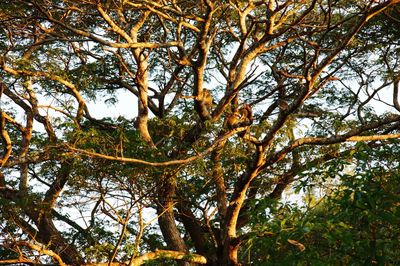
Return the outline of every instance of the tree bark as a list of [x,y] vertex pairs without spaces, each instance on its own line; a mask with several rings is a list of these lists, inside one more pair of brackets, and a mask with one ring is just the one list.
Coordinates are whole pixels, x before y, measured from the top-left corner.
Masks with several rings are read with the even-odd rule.
[[241,265],[238,260],[238,252],[240,245],[240,239],[237,235],[237,226],[240,212],[244,203],[246,199],[246,194],[250,186],[250,184],[259,173],[265,163],[265,160],[263,155],[263,151],[261,147],[259,147],[256,155],[253,162],[249,165],[248,169],[240,178],[236,183],[234,191],[231,197],[227,211],[225,222],[223,226],[223,231],[221,265],[230,265],[234,266]]
[[[159,226],[165,241],[167,244],[168,249],[183,252],[187,252],[188,250],[185,243],[182,238],[175,222],[174,209],[175,204],[174,199],[176,196],[176,178],[174,174],[167,173],[164,178],[163,182],[164,182],[160,192],[160,199],[157,210],[158,216],[159,214],[158,220]],[[192,265],[188,262],[179,262],[179,265],[186,266]]]
[[49,245],[49,248],[61,256],[62,260],[66,263],[72,265],[79,265],[85,263],[78,251],[72,246],[67,243],[55,226],[53,222],[52,218],[50,214],[45,214],[44,217],[39,217],[35,222],[39,230],[38,238],[40,239],[43,244]]
[[71,159],[62,163],[55,180],[52,185],[47,191],[43,200],[40,204],[41,208],[35,208],[34,206],[26,207],[25,212],[35,223],[38,229],[38,236],[37,236],[41,243],[49,246],[49,248],[59,254],[64,262],[68,264],[77,265],[82,264],[84,261],[78,251],[72,246],[68,244],[66,240],[61,234],[59,230],[55,227],[52,214],[54,205],[59,195],[67,182],[73,166],[73,160]]
[[188,232],[195,248],[197,254],[201,255],[207,258],[207,265],[209,266],[214,265],[216,266],[220,264],[217,263],[218,259],[216,254],[217,250],[211,240],[205,235],[206,229],[202,225],[198,218],[197,219],[188,206],[183,203],[179,203],[178,207],[180,214],[180,219],[181,219],[186,231]]

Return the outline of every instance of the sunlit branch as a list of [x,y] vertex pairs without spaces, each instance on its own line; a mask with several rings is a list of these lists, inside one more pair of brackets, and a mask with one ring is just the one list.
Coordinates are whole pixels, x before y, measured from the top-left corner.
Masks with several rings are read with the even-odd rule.
[[9,157],[10,157],[12,150],[12,143],[9,135],[5,128],[6,120],[6,115],[1,109],[0,111],[0,129],[1,139],[3,143],[4,147],[4,153],[1,159],[0,160],[0,166],[3,167],[7,162]]
[[149,166],[158,167],[177,165],[183,164],[187,164],[194,161],[199,159],[205,156],[211,152],[217,147],[219,143],[240,132],[245,131],[248,127],[239,127],[227,133],[216,139],[212,145],[203,151],[198,153],[196,156],[192,156],[185,159],[177,160],[173,160],[162,162],[151,162],[139,159],[111,156],[99,153],[89,151],[73,147],[67,144],[64,147],[68,150],[88,156],[94,158],[106,159],[106,160],[123,162],[126,163],[141,164]]
[[66,266],[66,265],[58,254],[53,251],[48,249],[44,246],[39,244],[34,244],[29,242],[23,241],[18,241],[14,243],[11,243],[16,246],[24,246],[31,249],[39,252],[39,254],[42,254],[47,255],[51,257],[56,261],[57,261],[60,266]]
[[391,134],[379,135],[361,136],[354,134],[355,135],[350,134],[346,134],[338,136],[325,138],[311,137],[302,138],[297,140],[292,144],[276,154],[270,158],[268,160],[267,164],[274,163],[279,161],[286,157],[288,153],[298,147],[305,145],[326,145],[338,143],[349,142],[353,142],[374,141],[392,139],[396,139],[400,138],[400,134]]
[[77,29],[54,18],[45,10],[38,4],[38,8],[47,16],[48,20],[65,28],[76,34],[89,38],[94,41],[110,47],[117,48],[150,48],[148,49],[163,48],[177,46],[178,42],[174,41],[162,43],[144,42],[140,42],[122,43],[112,42],[102,38],[92,33]]
[[147,253],[138,257],[137,257],[128,265],[131,266],[138,266],[144,264],[146,261],[153,260],[160,258],[165,258],[177,260],[182,260],[195,263],[201,264],[205,264],[207,263],[207,259],[203,256],[195,254],[181,252],[177,251],[167,250],[155,250],[157,251]]
[[[143,1],[148,3],[147,5],[137,4],[134,3],[130,1],[126,1],[127,4],[137,8],[145,8],[165,19],[175,23],[176,24],[180,24],[185,27],[192,30],[197,33],[201,31],[195,26],[183,20],[184,21],[179,21],[178,19],[174,18],[165,12],[157,10],[156,8],[152,6],[152,5],[163,8],[165,8],[160,5],[159,5],[154,1]],[[203,22],[205,20],[197,16],[195,20]],[[183,14],[177,14],[181,16]]]
[[60,76],[53,74],[45,72],[39,71],[17,70],[16,70],[5,65],[3,65],[3,70],[11,74],[18,76],[42,77],[48,78],[51,80],[56,81],[62,84],[67,87],[78,102],[78,108],[76,116],[77,121],[78,121],[82,118],[84,110],[86,106],[85,100],[84,100],[77,87],[71,82],[67,80]]

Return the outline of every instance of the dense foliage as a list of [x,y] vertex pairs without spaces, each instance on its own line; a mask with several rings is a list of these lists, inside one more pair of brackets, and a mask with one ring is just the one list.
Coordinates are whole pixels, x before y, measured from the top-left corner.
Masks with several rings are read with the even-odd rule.
[[399,139],[400,135],[400,108],[398,91],[400,78],[400,0],[337,1],[333,0],[273,1],[83,0],[2,0],[0,4],[0,129],[1,137],[0,174],[0,264],[119,265],[395,265],[400,263],[400,193]]
[[[244,262],[247,255],[252,260],[248,262],[259,265],[362,265],[396,265],[400,262],[398,253],[399,245],[397,240],[400,236],[400,223],[399,190],[400,178],[398,157],[399,150],[398,145],[389,145],[375,149],[365,147],[355,154],[353,161],[334,160],[324,165],[322,169],[309,174],[294,187],[304,191],[304,198],[296,204],[290,203],[278,203],[264,202],[259,210],[269,209],[268,215],[254,220],[253,236],[247,241],[248,249],[244,256]],[[318,196],[322,189],[323,197]],[[289,243],[296,238],[296,242]],[[266,236],[261,239],[260,235]]]

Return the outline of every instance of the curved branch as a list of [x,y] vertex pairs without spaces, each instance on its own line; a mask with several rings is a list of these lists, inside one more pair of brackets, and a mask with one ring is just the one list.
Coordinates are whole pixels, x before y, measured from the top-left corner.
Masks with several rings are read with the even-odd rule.
[[214,150],[219,144],[219,143],[240,132],[247,130],[248,127],[239,127],[227,133],[216,139],[216,141],[209,147],[202,152],[198,153],[198,155],[189,157],[185,159],[177,160],[173,160],[162,162],[151,162],[139,159],[114,156],[105,155],[100,153],[94,152],[72,147],[67,144],[66,143],[65,148],[71,151],[94,158],[99,158],[108,160],[113,161],[117,161],[126,163],[141,164],[149,166],[158,167],[170,166],[175,165],[187,164],[201,158],[205,156]]
[[399,121],[400,117],[396,116],[382,120],[378,122],[368,124],[355,129],[351,130],[346,134],[328,137],[307,137],[298,139],[291,144],[284,148],[280,151],[267,160],[266,165],[270,165],[279,161],[286,157],[287,154],[297,148],[304,145],[325,145],[348,142],[373,141],[391,139],[400,138],[400,133],[393,134],[371,135],[360,135],[360,134],[369,130],[376,129],[381,126],[386,124],[393,123]]
[[12,143],[8,133],[5,128],[5,121],[6,123],[5,113],[0,110],[0,131],[1,139],[4,145],[4,153],[2,157],[1,159],[0,157],[0,166],[3,167],[6,163],[8,159],[11,154],[12,150]]
[[24,258],[20,258],[16,259],[10,259],[0,260],[0,265],[20,265],[22,263],[30,265],[32,265],[36,264],[36,261],[30,259]]
[[40,255],[41,254],[47,255],[51,257],[57,262],[58,262],[58,265],[62,266],[66,266],[66,265],[58,254],[51,250],[47,249],[43,246],[37,244],[33,244],[25,241],[19,241],[12,244],[19,246],[24,246],[36,251],[38,251]]
[[111,28],[111,30],[123,37],[128,43],[133,43],[133,41],[130,36],[115,23],[112,19],[105,11],[102,7],[102,6],[101,2],[98,2],[97,7],[97,9],[103,18],[108,24]]
[[46,191],[45,196],[43,200],[43,204],[47,205],[47,208],[52,209],[57,200],[59,195],[67,182],[72,168],[72,160],[69,160],[62,163],[60,168],[58,171],[57,175],[50,188]]
[[83,98],[78,89],[74,84],[60,76],[50,73],[40,71],[36,71],[20,70],[13,69],[3,64],[2,69],[5,71],[11,74],[18,76],[44,77],[49,79],[60,83],[68,88],[77,101],[78,103],[78,108],[76,116],[77,121],[79,121],[81,117],[82,118],[84,110],[86,106],[85,100]]
[[[48,118],[43,116],[38,112],[37,111],[34,115],[34,119],[39,122],[43,125],[48,135],[51,142],[55,142],[57,138]],[[20,107],[27,113],[33,112],[32,108],[14,93],[6,87],[4,91],[3,91],[5,95],[9,97],[12,101]],[[20,131],[22,132],[24,129],[24,127],[12,119],[11,117],[6,114],[4,114],[6,119],[12,124]]]
[[170,47],[174,46],[178,46],[179,42],[175,41],[167,42],[163,43],[143,42],[136,42],[126,43],[112,42],[105,39],[99,37],[95,34],[78,29],[64,23],[54,18],[40,5],[35,6],[46,16],[49,21],[59,25],[68,30],[78,35],[83,36],[89,38],[94,41],[107,46],[115,48],[147,48],[152,49]]
[[207,264],[207,259],[203,256],[197,254],[181,252],[177,251],[169,250],[155,250],[154,252],[150,252],[142,255],[135,258],[130,262],[115,262],[95,263],[83,264],[83,266],[117,266],[124,265],[135,266],[139,266],[149,261],[159,259],[165,259],[178,260],[190,262],[200,264]]
[[83,228],[78,224],[74,221],[63,215],[59,213],[55,210],[53,208],[52,212],[51,212],[54,217],[60,221],[64,222],[76,230],[87,240],[90,245],[93,245],[97,244],[96,240]]
[[400,111],[400,106],[398,98],[398,94],[399,88],[400,77],[397,77],[394,82],[393,100],[394,105],[397,110]]
[[131,266],[138,266],[144,264],[146,261],[159,259],[162,258],[169,259],[180,260],[201,264],[206,264],[207,260],[204,256],[176,251],[168,250],[155,250],[157,251],[147,253],[138,257],[137,257],[128,265]]

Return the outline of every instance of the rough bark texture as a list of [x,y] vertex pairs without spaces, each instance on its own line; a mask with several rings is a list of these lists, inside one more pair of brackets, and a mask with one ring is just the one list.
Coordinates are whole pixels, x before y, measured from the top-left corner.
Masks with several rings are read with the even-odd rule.
[[79,253],[75,248],[67,243],[55,226],[52,219],[51,215],[47,214],[41,217],[37,217],[35,222],[39,230],[38,233],[38,237],[44,245],[49,245],[49,248],[61,256],[62,260],[66,263],[72,265],[76,265],[83,264],[84,261]]
[[[160,191],[160,194],[157,211],[159,216],[158,220],[159,226],[163,236],[168,248],[169,249],[182,252],[186,252],[188,251],[185,243],[181,236],[176,224],[176,219],[174,214],[174,210],[176,203],[176,179],[175,175],[167,174],[163,180],[163,185]],[[179,262],[179,264],[183,266],[188,266],[192,264],[186,262]]]

